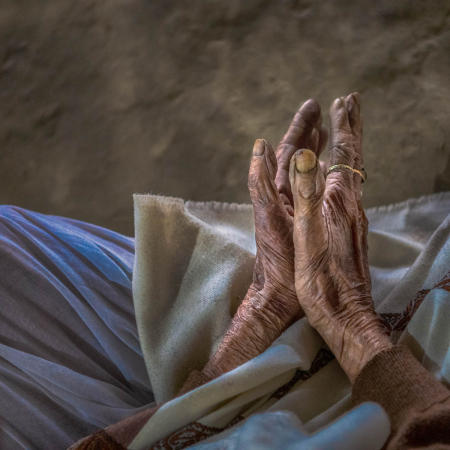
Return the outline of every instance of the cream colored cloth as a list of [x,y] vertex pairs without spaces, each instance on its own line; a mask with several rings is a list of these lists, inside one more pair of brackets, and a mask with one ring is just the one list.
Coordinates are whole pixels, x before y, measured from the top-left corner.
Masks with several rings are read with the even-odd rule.
[[[179,199],[147,195],[135,195],[135,210],[136,248],[133,287],[135,310],[141,346],[156,400],[160,403],[172,399],[192,369],[201,369],[215,349],[250,283],[253,268],[255,248],[252,208],[248,205],[185,202]],[[325,344],[304,318],[294,324],[264,353],[217,379],[165,404],[151,417],[128,448],[142,449],[193,422],[217,429],[226,428],[235,417],[246,417],[256,412],[286,410],[295,413],[307,432],[313,432],[349,409],[350,384],[335,360],[322,365],[320,350]],[[392,322],[402,320],[401,314],[408,307],[413,313],[415,304],[421,304],[400,339],[412,348],[421,361],[440,378],[450,381],[449,323],[450,315],[450,291],[436,286],[448,277],[449,263],[449,228],[450,192],[366,211],[370,222],[369,248],[374,300],[378,311]],[[278,390],[291,381],[293,385],[282,395]],[[314,372],[312,364],[320,367]]]

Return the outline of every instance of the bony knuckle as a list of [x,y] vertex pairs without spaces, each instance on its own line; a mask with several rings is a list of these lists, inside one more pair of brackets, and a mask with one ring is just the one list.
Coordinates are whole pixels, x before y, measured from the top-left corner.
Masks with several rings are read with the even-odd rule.
[[336,152],[337,153],[344,153],[344,154],[353,152],[353,147],[351,143],[344,141],[338,141],[332,144],[332,151]]
[[281,157],[285,156],[285,155],[290,153],[296,149],[295,146],[284,141],[282,141],[278,146],[277,148],[276,155],[277,160]]
[[258,178],[257,174],[250,172],[248,178],[248,185],[249,189],[252,189],[256,187],[258,182]]

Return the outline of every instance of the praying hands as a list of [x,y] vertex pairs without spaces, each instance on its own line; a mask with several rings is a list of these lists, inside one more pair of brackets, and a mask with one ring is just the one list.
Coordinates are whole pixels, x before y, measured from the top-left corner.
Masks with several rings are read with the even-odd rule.
[[[274,403],[269,402],[269,412],[254,415],[248,421],[242,420],[241,409],[248,408],[247,399],[240,406],[232,405],[242,392],[227,376],[192,393],[188,392],[242,365],[261,354],[291,325],[300,318],[307,319],[321,336],[350,380],[353,405],[370,402],[345,416],[354,423],[348,428],[340,420],[309,437],[317,444],[327,441],[343,445],[353,441],[353,432],[360,431],[358,420],[364,421],[377,440],[371,448],[401,449],[416,448],[450,448],[449,420],[450,416],[450,392],[417,361],[408,348],[393,344],[375,310],[372,298],[368,258],[368,222],[361,204],[362,185],[367,177],[363,166],[361,117],[359,95],[355,93],[335,100],[330,109],[330,139],[328,165],[318,160],[329,136],[323,127],[320,107],[316,101],[310,99],[301,106],[275,152],[267,141],[259,139],[255,142],[249,170],[248,185],[254,213],[256,253],[252,282],[219,345],[201,371],[192,370],[173,403],[149,407],[74,444],[73,449],[101,448],[122,449],[132,441],[135,448],[183,448],[206,438],[199,430],[203,426],[191,412],[199,408],[206,413],[208,433],[212,430],[211,415],[218,415],[217,403],[225,405],[227,422],[230,418],[231,405],[235,408],[233,419],[226,424],[227,433],[231,424],[236,427],[221,441],[214,441],[222,448],[228,448],[234,433],[239,444],[242,436],[253,445],[244,448],[259,448],[264,436],[270,441],[264,448],[281,448],[278,442],[289,442],[293,447],[307,442],[299,422],[292,418],[282,421],[284,402],[273,411]],[[158,433],[171,408],[176,416],[171,433],[158,442],[153,442],[146,433]],[[287,383],[282,386],[294,394],[289,401],[294,402],[305,381],[294,377],[294,384]],[[182,427],[180,419],[186,412],[188,417]],[[329,388],[332,394],[335,387],[331,381]],[[271,442],[277,442],[276,447],[267,447]],[[221,395],[231,386],[231,392]],[[359,414],[365,409],[368,416]],[[272,395],[270,389],[263,396]],[[220,391],[219,399],[213,397]]]
[[218,349],[203,370],[198,382],[208,381],[260,354],[293,322],[306,314],[310,323],[322,336],[351,380],[355,379],[362,367],[377,353],[392,346],[374,310],[370,292],[371,287],[367,253],[367,220],[361,205],[361,189],[365,176],[362,152],[362,125],[360,115],[359,95],[355,93],[335,100],[330,110],[331,129],[330,164],[328,168],[318,159],[327,142],[327,132],[323,127],[320,107],[315,100],[308,100],[299,109],[275,153],[269,143],[262,139],[256,139],[250,167],[248,185],[254,210],[255,232],[257,251],[252,283]]
[[407,349],[392,343],[384,326],[374,309],[368,260],[368,222],[361,204],[362,184],[366,179],[362,149],[362,128],[359,93],[335,99],[330,109],[330,133],[329,166],[318,160],[327,140],[327,132],[323,129],[320,107],[316,101],[310,99],[301,106],[275,153],[269,143],[262,139],[256,140],[250,167],[248,185],[253,206],[257,252],[252,282],[217,350],[200,373],[193,372],[180,392],[185,392],[233,369],[261,353],[293,322],[305,315],[332,351],[353,386],[353,400],[355,404],[365,401],[378,402],[391,419],[391,436],[386,448],[414,448],[448,442],[448,416],[450,408],[450,395],[443,385],[422,367]]
[[289,177],[289,166],[292,156],[298,148],[309,147],[319,156],[326,142],[327,133],[322,126],[320,107],[314,100],[309,100],[302,105],[277,148],[276,155],[268,142],[261,139],[255,141],[248,179],[248,186],[254,210],[255,235],[257,251],[252,283],[217,351],[203,370],[206,379],[210,379],[234,368],[264,351],[290,324],[304,315],[302,308],[298,301],[295,289],[293,227],[294,204]]
[[334,354],[349,378],[353,382],[364,366],[378,353],[392,346],[382,323],[375,312],[371,295],[371,285],[368,260],[368,247],[367,242],[368,222],[361,204],[361,185],[364,180],[362,145],[362,127],[358,94],[351,94],[344,98],[337,98],[330,108],[331,129],[330,166],[325,174],[319,169],[316,154],[310,150],[298,150],[291,161],[290,176],[294,201],[295,284],[298,300],[305,312],[311,325],[319,332]]

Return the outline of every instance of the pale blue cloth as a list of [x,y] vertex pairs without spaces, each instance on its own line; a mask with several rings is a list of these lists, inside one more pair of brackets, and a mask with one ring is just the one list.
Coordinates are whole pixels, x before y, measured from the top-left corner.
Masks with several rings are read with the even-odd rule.
[[288,411],[268,412],[252,416],[241,425],[234,428],[228,434],[222,433],[221,439],[214,442],[200,443],[189,448],[193,450],[271,450],[275,449],[292,450],[380,450],[390,434],[390,423],[387,414],[378,404],[366,402],[338,418],[335,422],[311,435],[302,429],[302,424],[296,415]]
[[80,438],[136,412],[151,403],[153,398],[137,335],[131,291],[131,281],[134,252],[134,240],[103,228],[73,220],[40,214],[15,207],[0,206],[0,448],[4,450],[25,448],[32,449],[61,450]]

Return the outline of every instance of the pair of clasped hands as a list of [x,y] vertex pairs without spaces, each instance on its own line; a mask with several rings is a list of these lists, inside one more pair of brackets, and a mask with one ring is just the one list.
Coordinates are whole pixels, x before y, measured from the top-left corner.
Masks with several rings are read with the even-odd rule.
[[[204,382],[232,369],[263,352],[289,325],[304,315],[327,343],[352,383],[367,362],[380,352],[390,348],[392,344],[373,306],[367,251],[368,224],[361,202],[363,176],[362,129],[359,93],[354,93],[334,100],[329,111],[331,125],[329,134],[323,127],[320,106],[315,100],[308,100],[300,107],[275,152],[267,141],[258,138],[254,145],[249,173],[248,184],[254,212],[257,253],[252,283],[218,349],[202,371]],[[329,166],[318,160],[326,144],[329,135]]]

